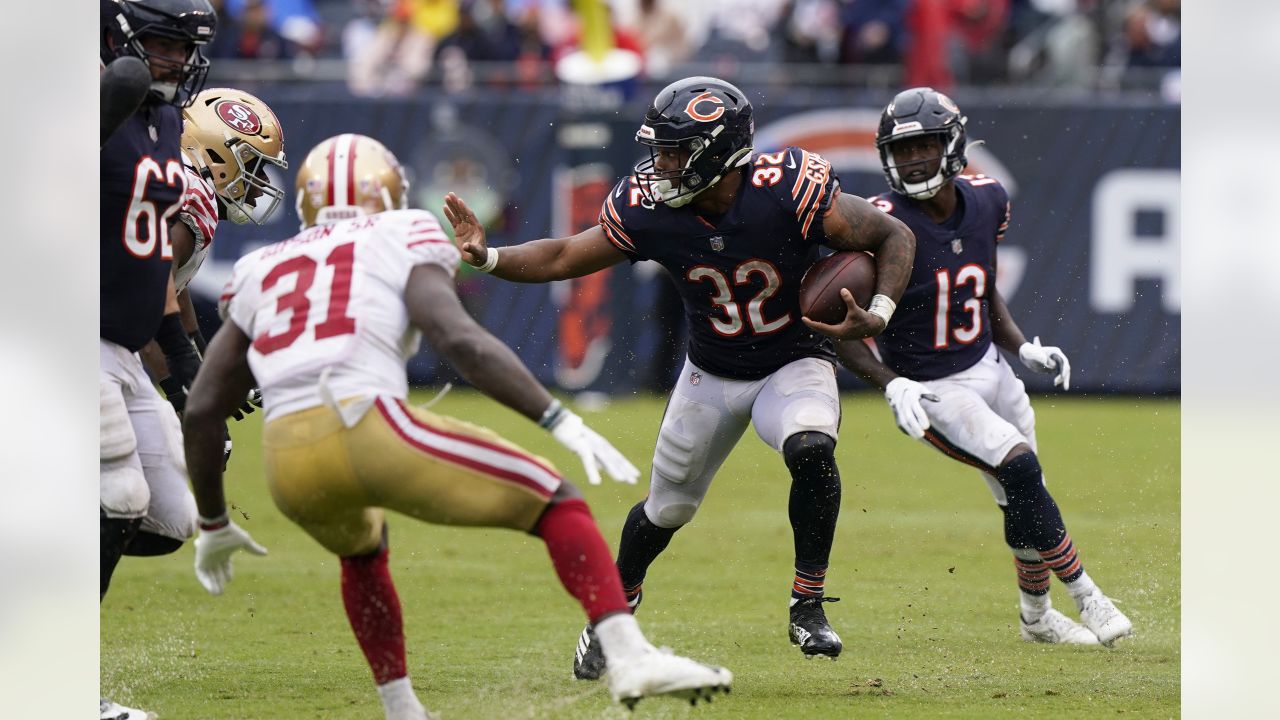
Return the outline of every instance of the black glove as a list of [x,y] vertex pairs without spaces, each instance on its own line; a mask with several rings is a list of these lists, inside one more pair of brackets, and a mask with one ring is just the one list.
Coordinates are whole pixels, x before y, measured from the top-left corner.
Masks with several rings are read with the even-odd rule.
[[170,376],[160,381],[161,388],[165,391],[167,398],[179,413],[184,410],[187,390],[191,387],[201,363],[201,358],[196,347],[183,328],[178,313],[164,315],[155,339],[165,357]]

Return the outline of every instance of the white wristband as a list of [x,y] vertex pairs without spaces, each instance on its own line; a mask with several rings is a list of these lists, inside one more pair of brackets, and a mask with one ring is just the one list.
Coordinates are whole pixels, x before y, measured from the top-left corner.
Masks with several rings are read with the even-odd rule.
[[896,308],[896,303],[890,298],[882,294],[876,294],[871,300],[867,308],[867,312],[876,315],[884,320],[886,327]]
[[485,263],[475,268],[480,272],[489,273],[495,268],[498,262],[499,254],[498,249],[488,246]]

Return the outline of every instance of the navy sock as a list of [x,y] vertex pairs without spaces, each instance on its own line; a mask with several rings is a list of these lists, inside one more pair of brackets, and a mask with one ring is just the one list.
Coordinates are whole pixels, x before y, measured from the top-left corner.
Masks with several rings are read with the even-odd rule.
[[678,528],[664,528],[654,525],[647,517],[644,510],[645,501],[641,501],[634,506],[629,513],[622,531],[617,560],[617,565],[628,601],[632,600],[638,594],[650,564],[664,551]]

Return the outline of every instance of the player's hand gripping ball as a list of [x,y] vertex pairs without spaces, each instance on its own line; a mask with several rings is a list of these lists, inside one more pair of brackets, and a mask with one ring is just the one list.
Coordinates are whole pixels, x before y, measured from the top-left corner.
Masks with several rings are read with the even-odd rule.
[[802,279],[800,289],[800,307],[802,314],[812,320],[829,324],[837,324],[844,320],[846,313],[846,305],[840,294],[842,288],[848,288],[859,306],[865,310],[873,295],[876,282],[876,268],[874,258],[868,253],[861,251],[838,251],[820,260],[811,266]]

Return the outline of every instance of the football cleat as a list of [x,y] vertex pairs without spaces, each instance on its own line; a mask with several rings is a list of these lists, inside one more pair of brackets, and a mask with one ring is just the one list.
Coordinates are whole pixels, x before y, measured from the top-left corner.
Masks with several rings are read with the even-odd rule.
[[1020,634],[1023,641],[1056,644],[1069,644],[1092,645],[1098,644],[1098,637],[1086,627],[1072,620],[1055,609],[1050,608],[1037,621],[1030,623],[1020,616]]
[[[573,668],[575,678],[583,680],[598,680],[604,675],[607,663],[596,635],[591,625],[587,624],[581,634],[575,650],[575,658]],[[636,597],[628,601],[628,607],[634,612],[643,599],[642,591]]]
[[104,698],[100,698],[100,720],[156,720],[156,715],[147,711],[125,707],[109,700]]
[[1112,600],[1108,598],[1099,590],[1095,591],[1077,600],[1082,622],[1087,628],[1093,632],[1101,644],[1109,646],[1117,639],[1133,634],[1132,622],[1117,608]]
[[644,697],[668,696],[688,701],[695,706],[698,700],[710,701],[716,692],[729,692],[732,681],[732,673],[724,668],[706,665],[674,654],[669,650],[650,647],[644,652],[608,669],[608,683],[612,698],[632,709]]
[[819,655],[835,658],[843,651],[840,636],[829,626],[821,603],[838,602],[840,598],[818,597],[801,599],[791,606],[789,632],[791,642],[800,646],[801,651],[809,658]]
[[598,680],[606,671],[606,661],[598,639],[591,625],[587,624],[584,628],[579,638],[576,649],[573,670],[575,678],[582,680]]

